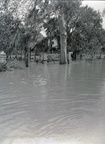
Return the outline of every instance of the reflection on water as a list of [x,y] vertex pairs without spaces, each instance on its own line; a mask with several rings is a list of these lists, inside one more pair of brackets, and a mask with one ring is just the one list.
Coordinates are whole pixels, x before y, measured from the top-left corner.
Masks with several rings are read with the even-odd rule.
[[13,72],[0,73],[0,144],[105,144],[105,61],[81,61],[77,62],[73,62],[69,65],[49,64],[32,64],[29,69],[12,71]]

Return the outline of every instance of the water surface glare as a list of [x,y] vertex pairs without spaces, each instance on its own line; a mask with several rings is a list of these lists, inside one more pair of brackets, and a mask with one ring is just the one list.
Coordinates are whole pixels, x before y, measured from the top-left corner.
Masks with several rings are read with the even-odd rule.
[[59,65],[58,63],[44,64],[38,64],[32,63],[30,67],[23,70],[16,70],[9,72],[0,73],[0,144],[105,144],[105,60],[100,60],[98,61],[80,61],[65,65]]

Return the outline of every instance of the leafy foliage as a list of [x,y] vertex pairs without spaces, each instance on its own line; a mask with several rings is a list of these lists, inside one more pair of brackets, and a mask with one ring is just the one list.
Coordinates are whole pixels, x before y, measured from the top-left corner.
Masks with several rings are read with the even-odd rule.
[[87,7],[82,7],[80,8],[80,12],[78,17],[78,21],[76,22],[75,27],[73,34],[74,39],[75,39],[74,43],[78,45],[79,48],[83,48],[81,49],[86,52],[87,51],[89,51],[91,53],[96,51],[100,49],[101,44],[100,37],[102,33],[102,19],[99,12],[96,11],[91,8],[90,8],[86,6]]

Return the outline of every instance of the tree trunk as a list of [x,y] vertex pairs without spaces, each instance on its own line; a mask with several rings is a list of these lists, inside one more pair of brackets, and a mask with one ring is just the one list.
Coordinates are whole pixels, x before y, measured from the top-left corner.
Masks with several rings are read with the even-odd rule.
[[28,67],[27,65],[28,68],[30,64],[30,48],[28,46],[27,57],[27,63]]
[[10,51],[10,61],[12,57],[11,55],[12,55]]
[[30,57],[30,48],[25,48],[25,66],[28,67],[29,67]]
[[27,48],[25,46],[24,55],[25,65],[27,68]]
[[61,9],[60,21],[59,25],[60,35],[60,64],[66,64],[67,62],[67,36],[65,24],[64,15]]
[[9,53],[7,52],[6,52],[6,59],[7,61],[9,57]]
[[22,55],[23,53],[21,48],[21,50],[21,61],[22,59]]
[[31,47],[29,52],[30,54],[30,63],[31,61]]

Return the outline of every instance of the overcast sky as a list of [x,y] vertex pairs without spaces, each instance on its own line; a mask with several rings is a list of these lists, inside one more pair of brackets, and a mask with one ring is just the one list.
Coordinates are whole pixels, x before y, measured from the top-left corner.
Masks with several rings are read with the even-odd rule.
[[[101,1],[96,0],[98,1],[91,0],[87,1],[89,0],[85,0],[81,3],[83,3],[83,5],[87,5],[95,9],[95,10],[99,10],[101,13],[105,7],[105,1],[103,0],[104,1],[99,0]],[[104,15],[103,22],[103,26],[105,30],[105,17]]]

